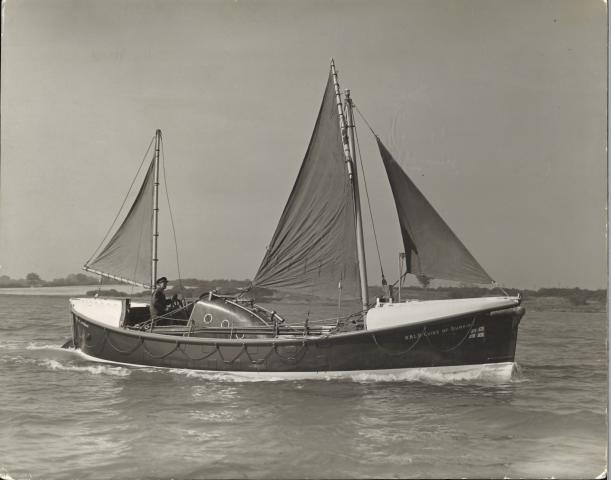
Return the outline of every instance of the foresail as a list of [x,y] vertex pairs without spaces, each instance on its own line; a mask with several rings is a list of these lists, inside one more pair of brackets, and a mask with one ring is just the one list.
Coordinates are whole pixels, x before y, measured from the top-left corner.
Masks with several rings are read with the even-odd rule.
[[478,283],[492,283],[492,279],[479,264],[411,180],[379,139],[377,138],[378,145],[391,187],[399,219],[406,257],[407,271],[416,275],[424,275],[431,278]]
[[338,119],[333,82],[330,75],[311,140],[296,181],[272,239],[254,280],[254,285],[281,291],[319,297],[339,298],[341,286],[341,299],[359,299],[359,284],[355,229],[354,206],[352,188],[347,174]]
[[86,270],[119,280],[149,288],[151,283],[152,267],[153,197],[154,160],[149,167],[143,183],[133,204],[121,225],[110,240],[98,254],[84,266]]

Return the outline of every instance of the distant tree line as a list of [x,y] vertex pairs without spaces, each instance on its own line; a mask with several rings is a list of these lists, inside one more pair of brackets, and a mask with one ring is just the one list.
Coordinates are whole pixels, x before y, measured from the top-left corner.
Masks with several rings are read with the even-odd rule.
[[607,289],[590,290],[578,288],[541,288],[536,291],[528,290],[522,292],[525,297],[560,297],[567,298],[573,305],[584,305],[590,302],[606,303],[607,299]]
[[[441,287],[431,288],[427,286],[411,286],[402,288],[402,299],[416,298],[425,299],[438,299],[447,298],[452,299],[488,296],[497,296],[502,293],[499,288],[494,289],[462,285],[453,287]],[[509,295],[522,295],[524,299],[539,297],[555,297],[566,298],[574,305],[578,306],[593,302],[604,304],[607,299],[607,289],[592,290],[577,288],[541,288],[537,290],[521,290],[513,288],[507,288],[503,290]],[[167,295],[179,293],[192,298],[205,292],[212,291],[223,294],[236,293],[251,286],[251,280],[216,279],[214,280],[182,279],[182,291],[177,280],[171,281],[172,286],[168,288]],[[248,291],[248,295],[262,301],[270,300],[280,294],[271,289],[260,287],[253,287]],[[381,286],[369,286],[370,298],[383,295],[383,291]],[[395,287],[394,294],[396,299],[398,292]]]
[[[92,285],[100,282],[99,278],[81,273],[71,274],[62,278],[57,278],[49,281],[42,279],[38,273],[32,272],[26,275],[25,278],[17,279],[13,279],[6,275],[0,276],[0,288],[13,288],[36,287],[72,286],[79,285]],[[112,283],[109,281],[104,281],[101,283],[105,284]]]
[[[274,291],[270,289],[259,287],[251,288],[251,280],[220,279],[206,280],[191,278],[170,280],[165,294],[168,299],[175,295],[180,295],[186,298],[195,298],[208,292],[213,291],[219,294],[229,295],[244,292],[250,297],[253,297],[260,301],[265,301],[274,297]],[[86,295],[111,296],[121,297],[128,296],[128,293],[118,291],[113,289],[108,290],[100,289],[88,291]],[[150,291],[144,290],[140,290],[129,295],[135,297],[145,297],[150,296]]]
[[[510,295],[516,295],[520,293],[524,299],[533,298],[550,297],[565,298],[572,304],[578,306],[587,304],[593,302],[604,304],[607,300],[607,289],[592,290],[577,288],[540,288],[536,290],[527,289],[523,290],[512,288],[505,288],[504,291]],[[433,299],[451,298],[449,299],[468,298],[499,295],[500,289],[491,289],[479,287],[464,286],[427,288],[418,286],[408,286],[401,289],[401,293],[402,299],[420,298]],[[368,288],[372,296],[377,296],[382,294],[382,288],[376,286]],[[396,298],[398,291],[396,288],[394,292]]]
[[[273,298],[276,294],[273,290],[261,287],[251,287],[251,280],[220,279],[204,280],[192,278],[177,280],[171,280],[166,295],[170,296],[177,294],[181,294],[188,298],[193,298],[206,292],[213,291],[222,294],[233,294],[248,289],[249,296],[254,297],[262,301]],[[499,289],[492,289],[472,286],[440,287],[430,288],[428,278],[422,278],[420,286],[406,286],[401,289],[401,299],[419,298],[421,299],[464,298],[499,295]],[[590,290],[577,288],[541,288],[537,290],[508,288],[504,290],[510,295],[521,293],[524,299],[542,297],[555,297],[566,298],[575,306],[584,305],[593,302],[604,304],[607,299],[607,289]],[[41,278],[39,274],[32,272],[21,279],[13,279],[6,275],[0,276],[0,288],[47,287],[89,285],[100,284],[100,278],[81,273],[70,274],[62,278],[58,278],[48,281]],[[370,297],[382,296],[382,286],[369,286]],[[124,296],[128,294],[114,290],[99,290],[99,295]],[[115,284],[116,280],[102,279],[101,285]],[[142,291],[135,295],[144,296],[149,295],[149,291]],[[395,299],[399,294],[395,287],[394,293]],[[91,294],[98,292],[91,290]]]

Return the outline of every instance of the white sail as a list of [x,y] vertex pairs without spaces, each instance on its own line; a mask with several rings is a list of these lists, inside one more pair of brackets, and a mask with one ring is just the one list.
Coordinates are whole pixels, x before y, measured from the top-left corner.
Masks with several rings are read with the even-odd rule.
[[142,185],[134,202],[122,223],[113,236],[100,252],[85,265],[84,269],[93,273],[147,288],[151,287],[152,264],[151,262],[153,246],[153,207],[154,169],[155,161],[153,160],[148,169]]

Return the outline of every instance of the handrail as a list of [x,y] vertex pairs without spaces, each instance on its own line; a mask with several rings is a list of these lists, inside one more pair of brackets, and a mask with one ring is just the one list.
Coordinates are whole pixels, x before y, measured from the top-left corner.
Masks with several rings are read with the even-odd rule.
[[163,335],[183,335],[187,332],[189,337],[193,336],[197,333],[205,333],[210,336],[215,335],[231,336],[241,335],[239,336],[252,335],[264,335],[271,338],[278,336],[288,336],[293,335],[300,336],[321,336],[327,334],[332,330],[333,326],[317,328],[309,328],[306,335],[303,329],[295,330],[284,328],[279,328],[278,331],[257,327],[229,328],[217,327],[209,327],[193,328],[189,326],[177,325],[169,325],[167,326],[156,326],[152,332]]
[[225,300],[226,302],[239,308],[245,311],[254,316],[258,319],[265,325],[268,327],[271,325],[268,323],[262,318],[253,311],[243,306],[236,302],[229,300]]

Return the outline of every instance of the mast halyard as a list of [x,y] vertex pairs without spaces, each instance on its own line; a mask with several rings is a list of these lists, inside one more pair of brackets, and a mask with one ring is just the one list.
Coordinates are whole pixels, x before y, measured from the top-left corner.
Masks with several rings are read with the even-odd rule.
[[353,161],[354,155],[354,124],[352,112],[352,102],[349,94],[349,90],[346,91],[346,98],[348,121],[348,125],[344,115],[339,84],[333,58],[331,61],[331,71],[334,85],[343,147],[346,160],[345,161],[352,187],[354,199],[357,252],[359,268],[362,307],[363,311],[368,310],[368,294],[366,266],[364,248],[363,232],[360,199],[356,167]]
[[151,281],[151,290],[155,290],[155,284],[157,277],[158,249],[158,216],[159,210],[158,201],[159,179],[159,158],[161,138],[161,130],[157,128],[156,133],[155,142],[154,171],[153,194],[153,223],[152,246],[152,258]]

